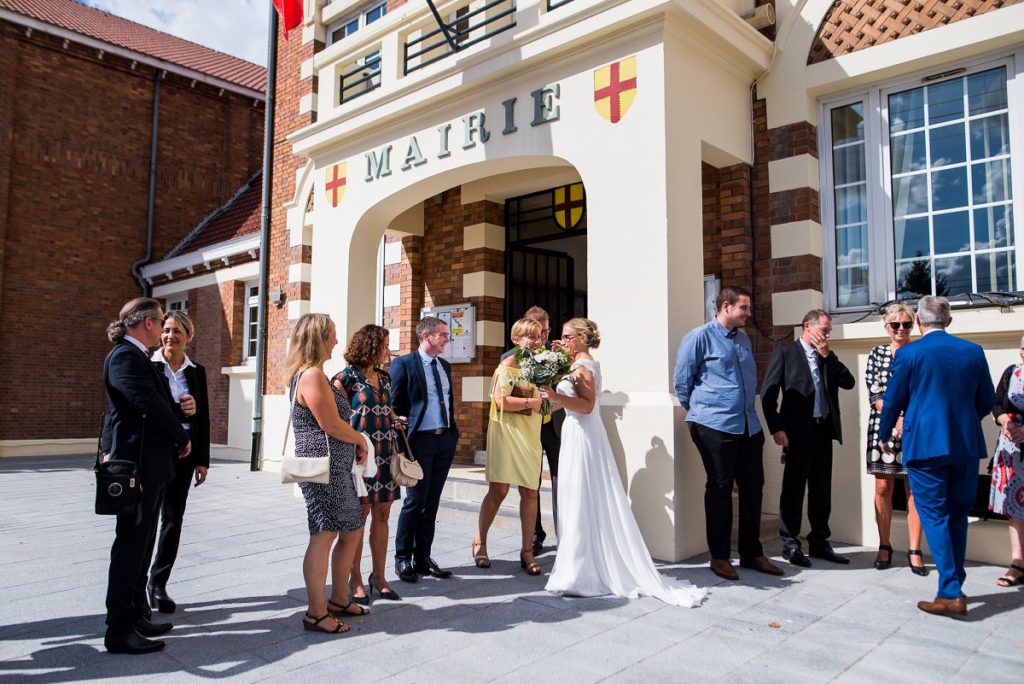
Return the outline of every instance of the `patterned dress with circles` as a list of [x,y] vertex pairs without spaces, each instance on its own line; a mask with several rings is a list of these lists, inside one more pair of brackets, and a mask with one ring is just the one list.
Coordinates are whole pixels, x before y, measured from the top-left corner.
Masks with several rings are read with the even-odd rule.
[[[1016,520],[1024,520],[1024,460],[1022,456],[1021,445],[1010,440],[1000,432],[992,463],[989,509],[994,512]],[[1024,370],[1019,363],[1006,369],[997,389],[997,409],[1001,412],[1007,408],[1015,417],[1016,425],[1021,426],[1024,422]]]
[[364,499],[370,503],[382,503],[396,501],[401,495],[401,488],[391,477],[390,462],[392,450],[397,436],[392,424],[391,381],[387,373],[378,370],[378,386],[374,387],[360,370],[353,366],[348,366],[333,378],[339,381],[348,393],[353,411],[350,421],[353,427],[369,435],[375,447],[377,474],[374,478],[363,478],[369,495]]
[[883,344],[873,348],[869,355],[865,372],[865,379],[868,389],[870,408],[867,437],[867,473],[874,475],[893,475],[906,476],[906,470],[902,463],[901,439],[895,438],[889,441],[894,453],[885,453],[878,446],[878,436],[881,414],[875,407],[875,403],[882,400],[892,367],[891,345]]
[[[327,484],[300,482],[299,486],[306,502],[309,530],[311,535],[323,532],[353,532],[363,527],[361,506],[352,480],[352,468],[355,457],[355,446],[329,437],[325,447],[325,433],[309,408],[296,402],[293,405],[292,420],[296,455],[322,455],[326,447],[330,452],[330,478]],[[352,410],[344,394],[331,385],[338,414],[345,420],[349,420]],[[291,394],[296,390],[293,382]]]

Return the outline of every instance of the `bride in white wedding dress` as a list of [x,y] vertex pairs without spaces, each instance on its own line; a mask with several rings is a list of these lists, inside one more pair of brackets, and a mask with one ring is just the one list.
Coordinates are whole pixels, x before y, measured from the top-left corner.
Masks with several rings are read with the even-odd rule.
[[651,596],[674,605],[697,607],[707,592],[687,582],[670,580],[661,576],[654,565],[628,503],[599,412],[601,385],[600,367],[588,352],[599,345],[600,337],[596,324],[586,318],[575,318],[563,325],[561,346],[573,355],[573,372],[559,383],[555,393],[543,392],[555,408],[564,408],[566,415],[561,437],[558,501],[558,550],[546,590],[561,595],[590,597],[611,595],[632,598]]

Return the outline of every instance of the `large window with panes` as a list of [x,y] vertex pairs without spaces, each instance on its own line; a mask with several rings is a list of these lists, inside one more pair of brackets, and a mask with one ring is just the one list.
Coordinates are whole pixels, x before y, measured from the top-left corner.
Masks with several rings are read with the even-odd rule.
[[244,283],[243,288],[244,333],[243,338],[243,361],[255,360],[257,348],[258,332],[259,281],[249,281]]
[[1021,193],[1013,189],[1021,174],[1018,124],[1021,108],[1015,88],[1017,59],[1010,57],[948,67],[938,72],[881,85],[822,102],[819,130],[822,177],[821,212],[825,234],[825,285],[827,301],[833,310],[867,308],[890,300],[928,294],[947,295],[1020,291],[1021,266],[1017,253],[1019,238],[1014,206]]
[[372,2],[362,8],[355,13],[331,24],[327,29],[327,46],[331,45],[337,42],[382,18],[387,13],[387,2]]

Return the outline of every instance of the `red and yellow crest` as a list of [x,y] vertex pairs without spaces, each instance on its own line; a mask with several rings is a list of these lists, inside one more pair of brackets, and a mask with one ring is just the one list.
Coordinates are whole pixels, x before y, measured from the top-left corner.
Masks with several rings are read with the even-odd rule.
[[578,224],[584,215],[585,207],[585,196],[583,183],[575,183],[570,185],[555,188],[553,192],[553,215],[556,222],[562,229],[572,229]]
[[336,208],[343,197],[345,193],[347,182],[347,162],[342,162],[327,168],[325,178],[325,190],[326,198],[331,207]]
[[594,71],[594,95],[595,107],[602,118],[614,124],[620,121],[627,113],[634,101],[637,93],[637,71],[636,56],[631,56]]

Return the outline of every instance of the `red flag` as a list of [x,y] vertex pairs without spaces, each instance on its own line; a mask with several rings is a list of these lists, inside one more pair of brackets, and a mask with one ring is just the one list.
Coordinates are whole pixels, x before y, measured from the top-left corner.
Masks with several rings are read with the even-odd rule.
[[290,30],[300,25],[303,19],[303,0],[273,0],[274,5],[281,18],[285,38],[287,39]]

